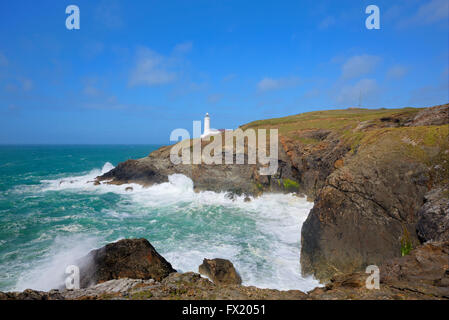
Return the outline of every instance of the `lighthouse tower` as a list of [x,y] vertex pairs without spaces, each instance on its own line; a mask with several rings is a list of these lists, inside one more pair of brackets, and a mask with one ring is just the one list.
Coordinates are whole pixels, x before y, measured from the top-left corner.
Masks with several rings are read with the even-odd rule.
[[202,135],[201,134],[201,138],[205,138],[212,135],[220,134],[220,132],[219,130],[211,129],[210,126],[210,118],[209,113],[206,113],[204,120],[204,131]]
[[210,131],[210,118],[209,113],[206,113],[204,120],[204,135],[208,134]]

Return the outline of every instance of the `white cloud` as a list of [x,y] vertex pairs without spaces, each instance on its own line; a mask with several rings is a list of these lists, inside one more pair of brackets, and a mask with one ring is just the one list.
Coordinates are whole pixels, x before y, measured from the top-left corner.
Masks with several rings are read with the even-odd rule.
[[207,98],[208,103],[213,104],[215,104],[219,102],[223,97],[223,95],[218,93],[214,94],[210,94]]
[[32,80],[27,78],[22,78],[18,81],[20,81],[22,88],[24,91],[28,91],[32,90],[34,85]]
[[360,76],[365,75],[373,71],[380,61],[380,57],[372,55],[358,55],[350,58],[343,64],[342,69],[342,77],[346,80],[356,78]]
[[355,106],[361,104],[362,107],[367,105],[373,103],[377,96],[379,92],[379,88],[376,80],[372,79],[362,79],[353,85],[349,85],[345,86],[341,89],[339,94],[336,99],[337,103],[341,105],[351,106]]
[[191,51],[193,47],[193,43],[189,41],[190,42],[186,42],[182,43],[176,45],[174,49],[174,53],[177,53],[182,54],[187,53]]
[[13,78],[11,83],[6,84],[5,89],[7,91],[12,93],[15,92],[26,92],[30,91],[34,88],[34,84],[32,80],[27,78],[18,76],[14,80]]
[[81,52],[83,56],[89,59],[92,59],[104,52],[105,47],[103,43],[101,42],[92,42],[87,44],[83,47]]
[[416,25],[421,25],[430,24],[442,21],[447,21],[449,14],[449,0],[431,0],[420,6],[416,12],[416,13],[399,21],[398,24],[399,27],[408,27]]
[[266,91],[282,89],[283,88],[296,86],[298,84],[299,80],[297,77],[281,78],[276,79],[267,77],[264,77],[257,85],[259,90],[262,91]]
[[392,79],[400,79],[405,76],[408,71],[408,68],[404,66],[400,65],[394,65],[396,66],[392,66],[387,72],[387,78]]
[[319,27],[321,29],[326,29],[331,26],[335,24],[336,23],[336,19],[333,17],[331,16],[329,16],[325,18],[320,22]]
[[92,85],[88,85],[84,87],[83,92],[86,96],[97,97],[95,96],[99,96],[103,93],[101,91],[94,86]]
[[224,83],[225,82],[227,82],[231,81],[237,77],[237,75],[235,74],[230,74],[226,76],[223,78]]
[[321,92],[318,88],[314,88],[305,92],[303,96],[306,99],[310,99],[320,97],[318,96],[322,93]]
[[103,24],[107,27],[111,29],[116,29],[121,28],[124,24],[121,14],[122,10],[119,3],[114,0],[109,0],[107,1],[102,1],[97,8],[95,13],[97,20]]
[[150,86],[161,85],[170,83],[176,80],[177,76],[176,72],[168,70],[172,64],[171,59],[163,56],[148,48],[140,48],[137,52],[137,59],[136,64],[131,73],[129,81],[129,86],[140,86],[138,85]]

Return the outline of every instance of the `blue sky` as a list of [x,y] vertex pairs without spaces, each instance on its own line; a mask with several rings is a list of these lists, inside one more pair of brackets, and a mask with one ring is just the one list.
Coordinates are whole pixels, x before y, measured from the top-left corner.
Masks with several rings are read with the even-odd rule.
[[[360,96],[362,107],[373,108],[385,107],[430,106],[448,102],[448,0],[417,0],[359,1],[355,0],[303,1],[152,1],[17,0],[0,2],[0,143],[72,144],[99,143],[113,144],[152,143],[168,144],[171,130],[184,127],[192,132],[192,120],[201,120],[206,112],[211,113],[211,125],[215,128],[234,128],[253,120],[283,116],[317,110],[344,108],[358,105]],[[365,29],[365,7],[374,3],[380,8],[381,30]],[[80,9],[81,30],[67,30],[65,7],[75,3]]]

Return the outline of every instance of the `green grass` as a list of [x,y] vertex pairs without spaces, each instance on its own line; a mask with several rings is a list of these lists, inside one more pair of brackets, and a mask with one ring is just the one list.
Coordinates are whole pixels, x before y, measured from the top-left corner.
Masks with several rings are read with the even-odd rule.
[[412,249],[412,243],[411,243],[408,230],[404,227],[403,230],[403,234],[401,238],[401,255],[404,256],[409,254]]
[[284,179],[283,182],[284,189],[290,191],[294,192],[298,191],[299,187],[299,184],[296,182],[292,180],[288,179]]
[[151,291],[147,291],[143,290],[132,294],[131,297],[132,300],[145,300],[149,299],[153,297],[153,295]]
[[396,117],[405,116],[411,116],[423,109],[413,108],[403,108],[401,109],[348,109],[310,112],[286,117],[255,121],[242,126],[242,129],[253,128],[278,128],[281,134],[288,134],[298,130],[315,129],[324,129],[340,131],[351,130],[355,128],[361,121],[369,121],[380,122],[381,118],[396,116]]

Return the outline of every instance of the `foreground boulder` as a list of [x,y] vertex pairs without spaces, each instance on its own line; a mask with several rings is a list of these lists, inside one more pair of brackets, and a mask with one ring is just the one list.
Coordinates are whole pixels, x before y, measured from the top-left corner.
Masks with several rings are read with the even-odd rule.
[[171,264],[162,257],[146,239],[124,239],[117,242],[109,244],[99,249],[91,251],[88,255],[79,261],[80,269],[80,287],[85,288],[103,282],[114,279],[126,278],[137,279],[152,279],[160,281],[171,273],[177,271],[172,268]]
[[242,282],[241,278],[237,272],[233,265],[231,261],[224,259],[217,258],[213,259],[204,259],[203,262],[199,267],[199,273],[204,275],[210,278],[214,283],[219,284],[241,284]]

